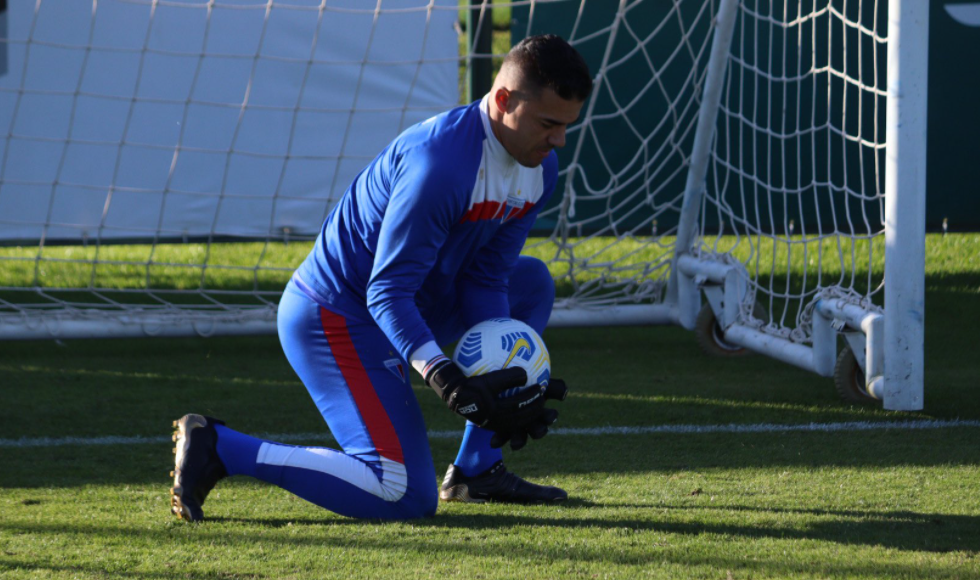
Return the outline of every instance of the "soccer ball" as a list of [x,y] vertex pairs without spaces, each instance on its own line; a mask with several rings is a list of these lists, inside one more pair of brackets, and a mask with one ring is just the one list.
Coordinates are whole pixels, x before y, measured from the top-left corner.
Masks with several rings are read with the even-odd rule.
[[547,385],[550,375],[550,355],[541,337],[528,325],[518,320],[502,318],[488,320],[475,325],[462,336],[458,343],[453,356],[453,360],[467,376],[481,375],[491,371],[514,367],[525,368],[529,381],[523,386],[503,392],[501,396],[509,396],[521,389],[536,384]]

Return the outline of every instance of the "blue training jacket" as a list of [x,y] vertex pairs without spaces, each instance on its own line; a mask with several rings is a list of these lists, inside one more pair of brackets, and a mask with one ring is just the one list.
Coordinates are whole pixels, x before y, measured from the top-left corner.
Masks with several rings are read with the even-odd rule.
[[418,348],[435,338],[424,320],[448,304],[459,303],[466,327],[486,319],[508,316],[508,280],[533,223],[555,188],[559,163],[554,150],[538,168],[524,168],[511,157],[491,132],[487,110],[489,98],[480,101],[448,111],[409,128],[388,145],[356,178],[325,221],[311,253],[296,272],[299,279],[314,292],[318,302],[340,314],[362,321],[375,321],[406,360]]

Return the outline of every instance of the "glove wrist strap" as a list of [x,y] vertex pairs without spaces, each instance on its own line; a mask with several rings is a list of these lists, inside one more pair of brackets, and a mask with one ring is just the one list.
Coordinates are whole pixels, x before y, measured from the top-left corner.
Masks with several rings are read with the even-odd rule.
[[456,364],[448,359],[446,359],[434,365],[425,378],[426,383],[438,394],[443,401],[447,401],[452,393],[466,377]]

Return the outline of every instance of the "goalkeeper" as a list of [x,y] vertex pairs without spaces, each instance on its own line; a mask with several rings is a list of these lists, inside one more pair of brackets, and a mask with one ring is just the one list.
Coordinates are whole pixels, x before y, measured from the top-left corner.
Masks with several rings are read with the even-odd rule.
[[[558,164],[554,148],[564,146],[566,127],[577,119],[593,85],[587,66],[577,51],[556,35],[528,37],[510,50],[489,94],[479,101],[449,111],[411,127],[395,139],[359,174],[327,218],[313,248],[284,291],[278,310],[278,332],[286,357],[303,382],[343,451],[326,448],[289,446],[235,432],[216,419],[190,414],[176,422],[177,457],[171,511],[190,522],[203,519],[202,503],[217,481],[229,475],[247,475],[272,483],[333,512],[353,517],[393,519],[430,516],[436,511],[437,495],[446,501],[556,502],[568,498],[562,489],[529,483],[505,469],[500,448],[507,440],[515,450],[544,435],[558,413],[544,406],[545,399],[563,399],[566,391],[560,379],[504,399],[496,395],[527,380],[523,369],[507,369],[468,379],[440,348],[457,340],[466,329],[488,318],[503,317],[521,319],[541,334],[549,318],[554,300],[554,284],[544,262],[519,255],[534,220],[555,190]],[[452,410],[468,420],[458,456],[438,489],[423,418],[409,381],[409,368],[415,369]]]

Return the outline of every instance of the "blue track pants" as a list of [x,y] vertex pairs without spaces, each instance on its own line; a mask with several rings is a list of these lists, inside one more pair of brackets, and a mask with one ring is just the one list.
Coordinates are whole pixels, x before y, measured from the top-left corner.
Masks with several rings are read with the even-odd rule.
[[[343,316],[316,302],[291,281],[282,296],[278,313],[278,331],[283,350],[308,391],[342,450],[286,445],[246,435],[218,425],[218,452],[230,475],[248,475],[279,486],[319,506],[343,515],[364,518],[401,519],[431,516],[437,505],[436,473],[428,443],[424,421],[409,380],[410,368],[376,324]],[[543,262],[522,256],[511,278],[509,299],[512,318],[521,319],[541,334],[550,315],[554,297],[554,284]],[[501,451],[489,448],[490,433],[469,424],[456,463],[471,473],[482,471],[501,457]],[[450,305],[436,319],[427,320],[441,347],[456,341],[466,330],[457,309]]]

